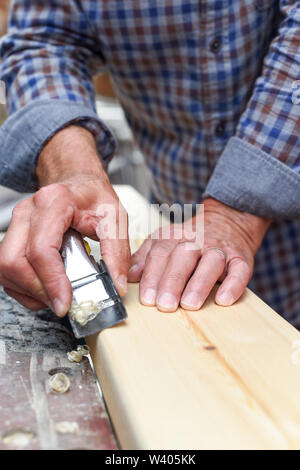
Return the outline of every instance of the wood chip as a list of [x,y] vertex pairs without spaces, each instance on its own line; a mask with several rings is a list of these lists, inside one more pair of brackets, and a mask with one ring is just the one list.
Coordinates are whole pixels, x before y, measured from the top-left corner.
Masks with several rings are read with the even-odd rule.
[[59,393],[66,393],[70,386],[70,381],[67,375],[61,372],[57,373],[50,377],[49,381],[49,385],[52,391]]

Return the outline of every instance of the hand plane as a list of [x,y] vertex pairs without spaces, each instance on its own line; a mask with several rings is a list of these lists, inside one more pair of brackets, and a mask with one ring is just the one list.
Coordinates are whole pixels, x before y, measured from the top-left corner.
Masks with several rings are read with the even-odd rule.
[[84,241],[80,233],[73,229],[69,229],[64,235],[60,252],[65,268],[67,277],[70,281],[73,292],[73,298],[72,305],[68,313],[69,318],[75,337],[80,338],[94,334],[119,323],[126,319],[127,314],[121,298],[118,293],[114,285],[107,268],[103,260],[100,260],[98,264],[93,257],[88,252]]

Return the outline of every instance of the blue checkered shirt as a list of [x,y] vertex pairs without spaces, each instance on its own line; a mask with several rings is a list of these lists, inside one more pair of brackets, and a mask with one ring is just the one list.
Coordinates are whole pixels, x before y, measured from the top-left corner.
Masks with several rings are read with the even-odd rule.
[[274,219],[257,255],[255,271],[250,287],[294,325],[300,326],[300,1],[294,0],[13,0],[8,33],[1,45],[2,67],[0,76],[7,86],[7,107],[10,116],[0,131],[0,183],[21,191],[37,190],[35,171],[37,158],[45,142],[60,129],[72,122],[85,127],[95,134],[100,157],[108,163],[114,152],[115,142],[110,131],[95,111],[92,76],[106,69],[110,72],[118,98],[124,109],[129,123],[151,171],[154,197],[161,202],[199,203],[204,197],[211,196],[235,208]]

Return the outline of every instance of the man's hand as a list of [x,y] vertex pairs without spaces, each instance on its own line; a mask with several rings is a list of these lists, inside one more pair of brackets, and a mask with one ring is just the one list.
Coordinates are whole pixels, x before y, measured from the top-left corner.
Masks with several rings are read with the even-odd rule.
[[[129,273],[129,282],[140,282],[140,301],[146,305],[156,305],[159,310],[167,312],[175,311],[179,304],[185,309],[196,310],[201,307],[215,284],[219,280],[223,281],[217,291],[215,299],[216,303],[226,306],[233,304],[243,293],[252,275],[255,255],[270,224],[268,220],[249,214],[240,212],[213,199],[209,198],[204,201],[204,242],[202,246],[190,239],[190,230],[186,230],[188,241],[184,236],[178,239],[178,226],[174,225],[172,229],[172,236],[166,239],[161,228],[159,238],[150,236],[132,257]],[[196,221],[197,214],[192,222]]]
[[71,226],[83,234],[97,240],[101,239],[101,253],[120,294],[125,295],[127,288],[127,276],[130,260],[130,251],[127,236],[120,240],[107,234],[107,212],[109,207],[116,216],[116,220],[109,215],[109,223],[116,222],[114,234],[118,234],[118,224],[123,223],[123,234],[127,232],[127,215],[110,183],[97,154],[93,135],[76,125],[60,131],[45,147],[39,157],[37,169],[37,175],[42,188],[31,197],[20,203],[14,209],[11,223],[0,248],[0,281],[7,293],[29,309],[37,310],[49,305],[58,316],[63,316],[71,306],[72,292],[70,283],[66,276],[65,271],[59,252],[64,232]]

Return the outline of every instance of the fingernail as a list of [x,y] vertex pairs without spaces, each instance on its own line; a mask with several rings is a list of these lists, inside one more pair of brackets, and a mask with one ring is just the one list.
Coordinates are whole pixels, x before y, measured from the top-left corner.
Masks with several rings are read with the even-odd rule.
[[186,307],[188,308],[199,309],[202,303],[202,300],[200,296],[197,292],[191,292],[187,294],[183,296],[183,297],[181,300],[181,304]]
[[227,292],[223,292],[217,296],[216,297],[216,302],[220,305],[227,306],[232,305],[235,301],[235,300],[231,293],[226,291]]
[[60,299],[56,298],[52,301],[52,309],[53,309],[57,316],[62,317],[64,316],[67,311],[67,310],[66,306],[62,303]]
[[139,267],[138,264],[134,264],[134,265],[130,267],[129,272],[129,273],[133,273],[133,272],[138,270]]
[[155,305],[156,297],[156,290],[152,288],[147,288],[145,292],[141,295],[141,300],[143,304],[150,305]]
[[178,302],[174,295],[170,293],[164,292],[166,293],[161,294],[158,299],[157,301],[157,305],[163,308],[173,310],[177,308],[178,304]]
[[117,282],[118,286],[122,291],[127,292],[127,277],[123,274],[119,276]]

